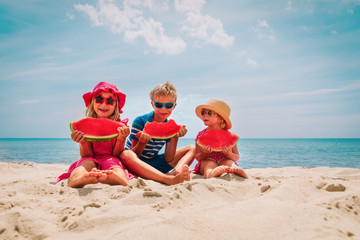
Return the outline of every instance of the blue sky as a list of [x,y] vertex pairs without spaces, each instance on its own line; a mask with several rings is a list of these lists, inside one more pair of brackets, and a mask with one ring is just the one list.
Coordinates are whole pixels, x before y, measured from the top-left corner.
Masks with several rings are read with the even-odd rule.
[[69,123],[84,117],[85,107],[81,96],[92,89],[100,81],[114,82],[128,97],[122,118],[129,118],[131,122],[135,117],[151,111],[149,93],[153,87],[168,80],[174,84],[179,94],[178,105],[171,117],[188,128],[188,137],[195,137],[197,132],[204,128],[202,121],[195,116],[194,108],[214,97],[225,100],[231,107],[232,131],[244,138],[297,138],[360,137],[360,0],[334,1],[285,1],[233,0],[217,1],[193,0],[157,1],[153,0],[109,1],[53,1],[37,0],[11,1],[0,0],[0,115],[0,137],[70,137]]

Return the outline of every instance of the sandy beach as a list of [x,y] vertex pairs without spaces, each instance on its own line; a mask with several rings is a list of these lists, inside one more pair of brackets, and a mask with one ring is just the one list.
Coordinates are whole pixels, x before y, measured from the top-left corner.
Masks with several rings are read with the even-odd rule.
[[131,180],[129,187],[94,184],[81,189],[67,188],[65,182],[55,183],[55,178],[70,166],[61,164],[38,164],[30,162],[14,163],[0,162],[1,175],[0,208],[0,239],[216,239],[332,239],[360,239],[360,169],[319,167],[315,168],[298,167],[246,169],[249,179],[245,180],[237,176],[227,175],[214,179],[206,179],[198,175],[192,175],[192,181],[172,186],[168,186],[152,181],[139,178]]

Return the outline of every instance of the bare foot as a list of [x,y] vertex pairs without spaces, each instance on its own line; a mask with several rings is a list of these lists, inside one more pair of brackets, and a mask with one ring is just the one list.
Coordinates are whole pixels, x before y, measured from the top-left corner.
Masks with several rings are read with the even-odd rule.
[[89,173],[90,177],[91,176],[97,177],[98,181],[98,182],[102,183],[106,181],[108,176],[109,175],[113,174],[113,171],[109,170],[99,170],[95,168],[93,168]]
[[237,166],[233,166],[235,167],[230,167],[230,170],[229,168],[228,173],[231,173],[242,177],[246,179],[248,179],[248,177],[244,171],[244,170]]
[[171,177],[168,181],[164,182],[169,185],[172,185],[184,182],[185,181],[190,181],[190,171],[188,166],[186,165],[184,165],[180,171],[175,176],[171,176]]
[[89,172],[85,171],[79,171],[74,173],[68,180],[68,187],[79,188],[83,187],[88,184],[95,184],[99,182],[98,177],[101,177],[102,175],[101,171],[100,173],[96,168],[94,168]]
[[207,176],[204,177],[208,178],[217,177],[222,175],[224,173],[228,173],[228,172],[230,168],[229,166],[219,166],[215,168],[210,172],[211,173]]
[[126,174],[123,169],[115,168],[111,170],[104,170],[100,171],[107,177],[103,178],[98,178],[100,183],[102,183],[112,185],[121,185],[126,186],[128,185],[128,181],[126,175]]

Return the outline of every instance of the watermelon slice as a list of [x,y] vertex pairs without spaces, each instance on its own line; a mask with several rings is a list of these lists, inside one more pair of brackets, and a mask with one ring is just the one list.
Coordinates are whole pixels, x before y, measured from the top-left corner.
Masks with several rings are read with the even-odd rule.
[[162,123],[154,122],[147,122],[144,127],[143,132],[147,133],[148,134],[154,139],[166,139],[174,137],[180,130],[182,126],[183,125],[179,125],[172,119],[167,122]]
[[198,137],[197,144],[202,147],[205,146],[209,146],[211,147],[213,151],[217,151],[218,152],[222,151],[224,147],[228,146],[232,147],[236,145],[239,138],[237,135],[226,130],[208,130],[207,132],[202,135]]
[[118,134],[117,128],[125,126],[123,123],[114,121],[104,118],[85,118],[71,123],[70,124],[70,128],[73,133],[76,130],[83,132],[85,136],[85,140],[91,142],[104,142],[112,140],[116,138],[117,138]]

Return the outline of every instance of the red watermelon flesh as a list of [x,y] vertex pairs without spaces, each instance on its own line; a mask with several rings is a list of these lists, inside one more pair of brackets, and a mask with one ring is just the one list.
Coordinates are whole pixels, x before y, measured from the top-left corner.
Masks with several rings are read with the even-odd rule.
[[175,122],[176,121],[172,119],[167,122],[162,123],[154,122],[147,122],[144,127],[143,132],[149,134],[152,138],[157,139],[166,139],[174,137],[180,130],[182,126],[183,125],[179,125]]
[[101,118],[86,118],[70,123],[70,128],[72,132],[76,130],[83,132],[85,136],[85,140],[91,142],[104,142],[112,140],[116,138],[117,138],[118,134],[117,128],[125,126],[123,123],[110,120],[111,119]]
[[202,135],[198,137],[197,144],[202,147],[203,146],[209,146],[211,147],[213,151],[222,151],[224,147],[228,146],[232,147],[235,146],[239,138],[237,135],[226,130],[208,130],[207,132]]

